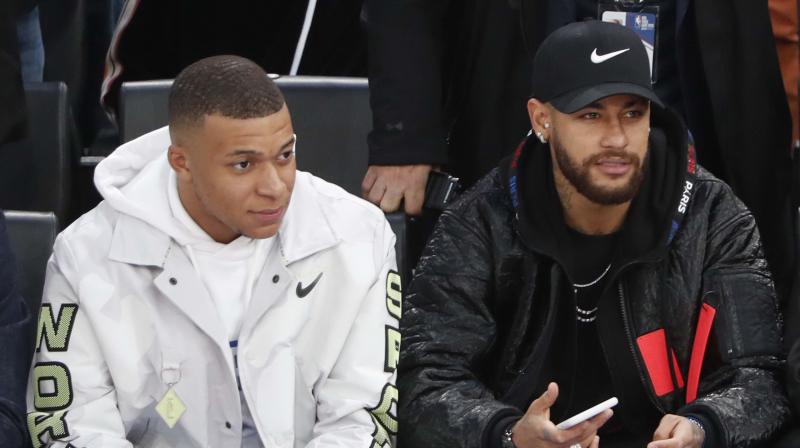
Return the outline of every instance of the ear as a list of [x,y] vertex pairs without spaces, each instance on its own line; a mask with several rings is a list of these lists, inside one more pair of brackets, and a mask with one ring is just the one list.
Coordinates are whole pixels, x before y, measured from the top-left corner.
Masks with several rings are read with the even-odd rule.
[[532,129],[534,133],[542,133],[546,139],[549,139],[549,133],[552,126],[552,119],[550,110],[545,104],[534,98],[530,98],[527,103],[527,109]]
[[171,144],[168,150],[168,160],[170,165],[176,174],[178,181],[188,182],[191,181],[191,173],[189,157],[185,148],[179,145]]

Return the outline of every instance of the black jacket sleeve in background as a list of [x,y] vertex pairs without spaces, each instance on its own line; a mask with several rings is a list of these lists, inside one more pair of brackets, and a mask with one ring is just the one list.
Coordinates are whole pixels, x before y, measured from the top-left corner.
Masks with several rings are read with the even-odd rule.
[[25,132],[26,120],[26,112],[20,66],[18,45],[16,31],[16,20],[18,9],[21,5],[17,4],[17,0],[2,0],[0,4],[0,144],[21,138]]
[[363,13],[367,34],[370,87],[370,100],[373,116],[373,130],[369,136],[369,165],[445,164],[447,160],[446,134],[443,115],[444,94],[442,86],[443,74],[442,69],[446,36],[446,15],[451,2],[447,0],[365,0]]
[[33,320],[16,286],[16,265],[9,246],[3,214],[0,210],[0,446],[4,448],[20,448],[29,446],[25,422],[25,393],[32,352],[32,341],[27,340]]

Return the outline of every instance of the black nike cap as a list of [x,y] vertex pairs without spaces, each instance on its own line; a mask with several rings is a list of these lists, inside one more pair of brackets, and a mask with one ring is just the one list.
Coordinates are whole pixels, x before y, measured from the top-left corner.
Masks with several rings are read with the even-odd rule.
[[649,59],[644,46],[639,37],[634,31],[617,24],[593,20],[572,23],[558,29],[548,36],[540,46],[534,58],[532,85],[532,97],[550,104],[563,113],[573,113],[600,99],[613,95],[630,94],[645,98],[662,107],[662,103],[652,88]]

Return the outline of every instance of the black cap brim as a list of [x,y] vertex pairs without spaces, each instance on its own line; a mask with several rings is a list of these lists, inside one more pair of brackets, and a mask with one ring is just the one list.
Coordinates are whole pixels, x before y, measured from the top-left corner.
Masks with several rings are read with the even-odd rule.
[[568,114],[573,113],[601,99],[615,95],[627,94],[639,96],[649,100],[654,103],[663,108],[663,103],[652,90],[633,83],[606,83],[598,85],[576,89],[561,95],[549,101],[556,109],[563,113]]

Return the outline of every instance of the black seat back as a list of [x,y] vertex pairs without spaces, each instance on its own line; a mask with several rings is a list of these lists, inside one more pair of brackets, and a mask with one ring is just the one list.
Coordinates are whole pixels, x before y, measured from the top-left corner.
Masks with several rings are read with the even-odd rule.
[[10,244],[17,261],[19,276],[19,290],[25,299],[33,315],[37,315],[41,303],[47,262],[52,252],[53,246],[58,230],[58,220],[53,213],[14,211],[5,210],[6,223]]
[[68,98],[66,85],[62,83],[49,82],[29,84],[25,86],[29,128],[28,137],[20,141],[0,146],[0,209],[38,211],[53,211],[63,221],[69,205],[71,155],[68,135]]
[[361,196],[361,182],[367,167],[368,154],[367,135],[372,126],[367,79],[286,77],[279,78],[277,82],[285,96],[293,121],[294,128],[298,137],[297,152],[297,163],[299,168],[340,186],[354,195]]
[[126,82],[121,86],[119,102],[119,119],[120,141],[124,143],[166,125],[168,121],[168,113],[167,109],[169,93],[173,80],[154,80],[149,81]]

